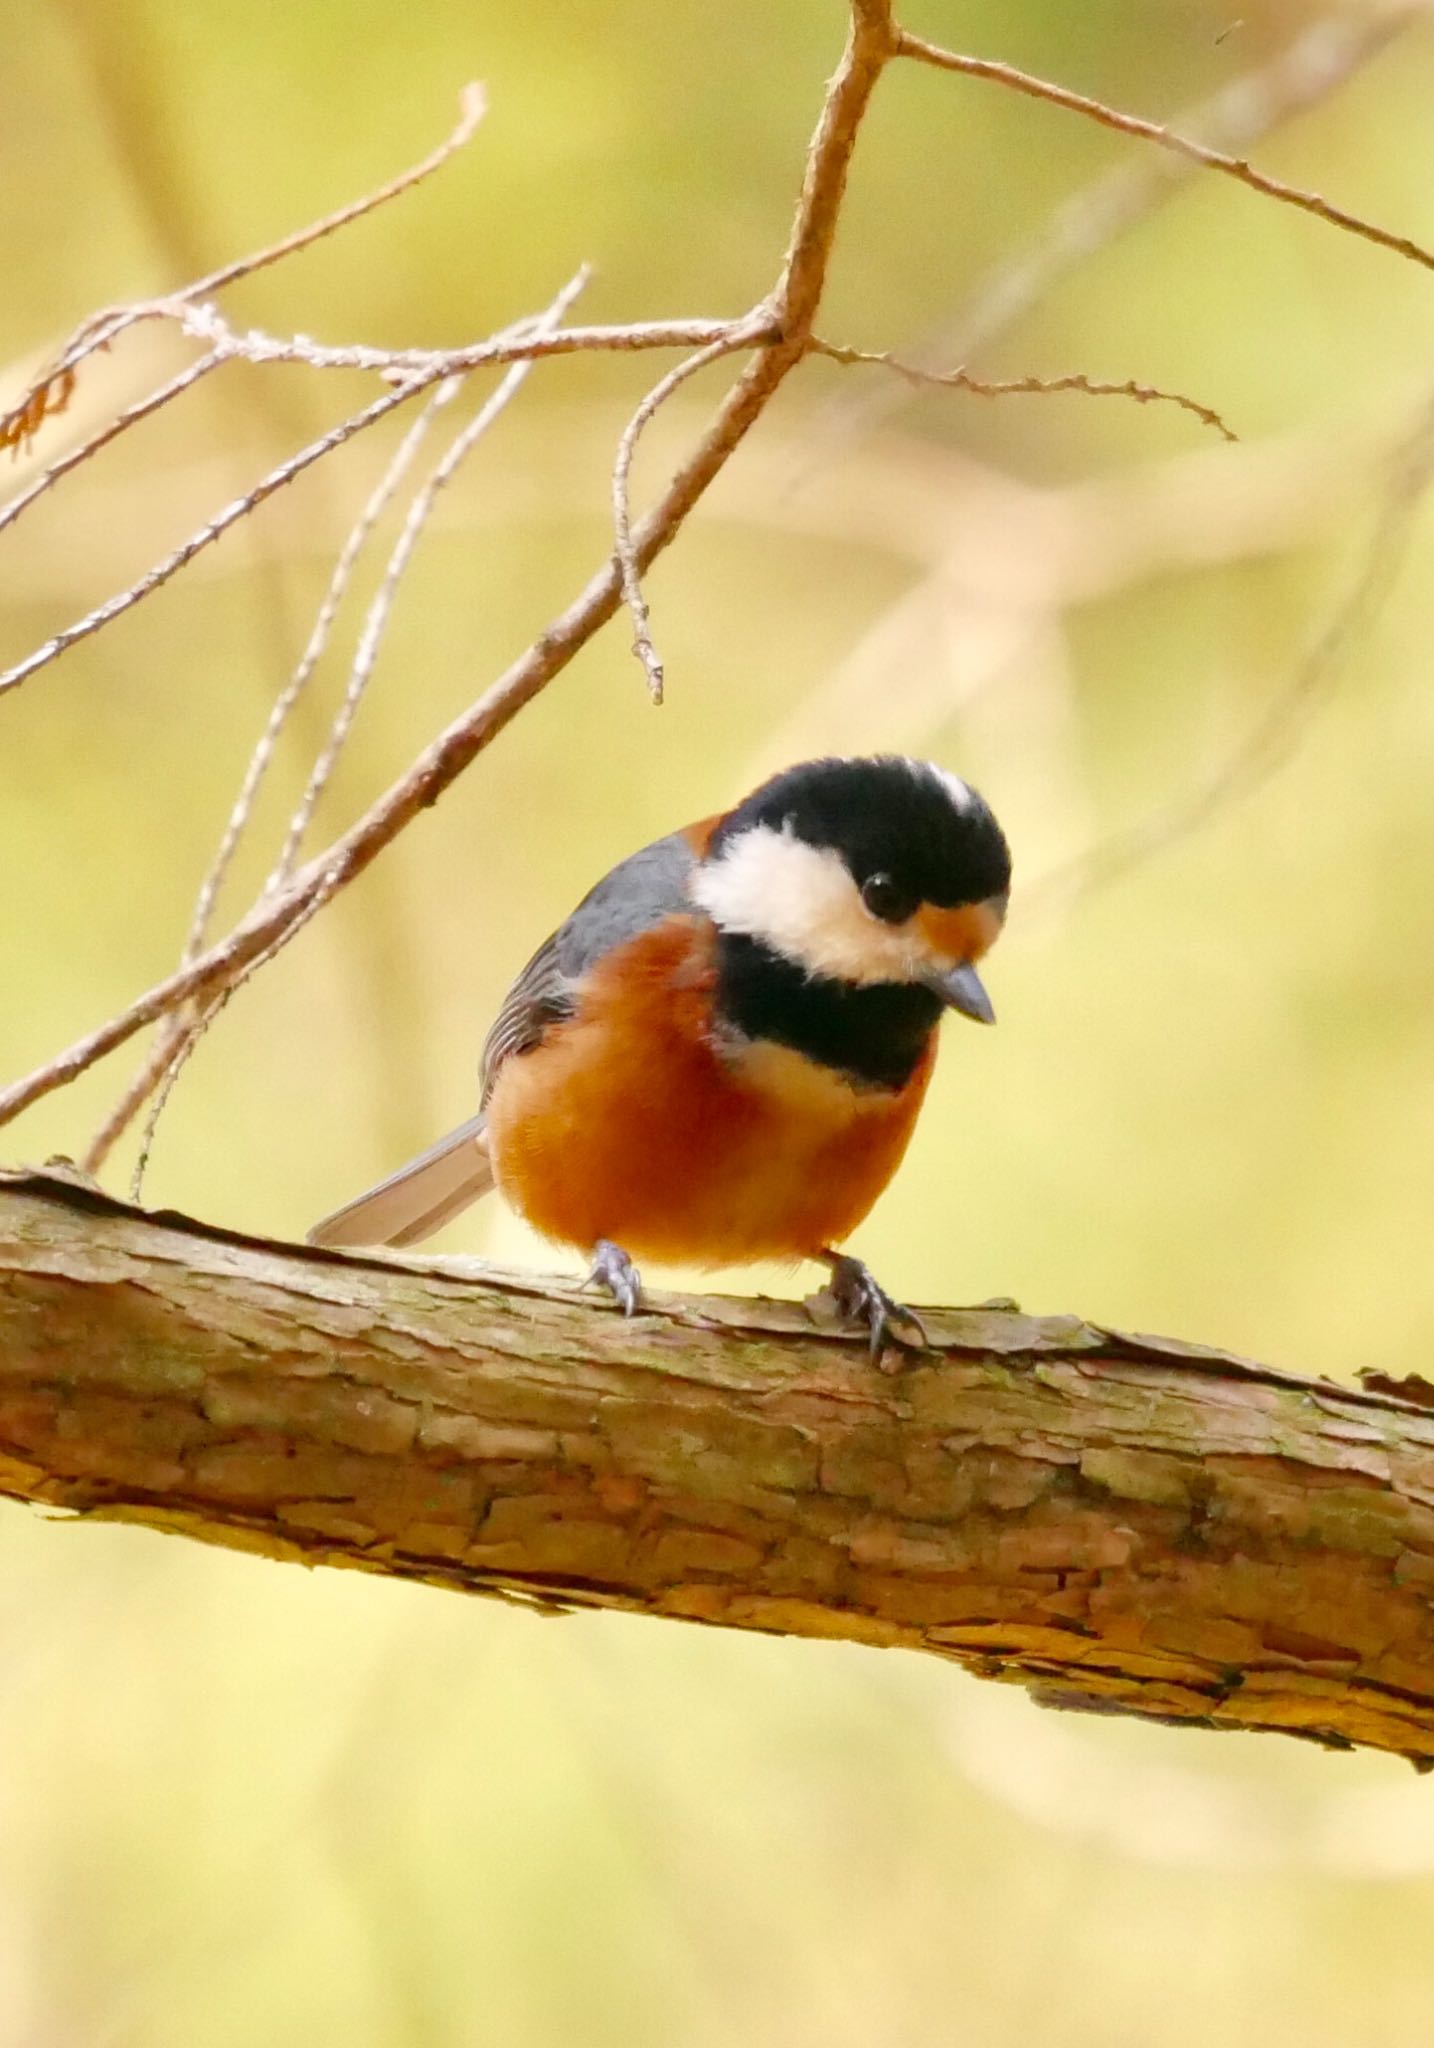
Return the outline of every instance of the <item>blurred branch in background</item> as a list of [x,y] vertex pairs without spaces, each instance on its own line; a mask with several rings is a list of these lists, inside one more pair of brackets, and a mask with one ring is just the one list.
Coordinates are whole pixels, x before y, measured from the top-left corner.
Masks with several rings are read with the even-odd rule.
[[1022,1715],[1020,1744],[1010,1743],[1011,1701],[984,1689],[968,1691],[946,1726],[948,1751],[961,1772],[986,1795],[1043,1830],[1071,1837],[1147,1868],[1211,1871],[1228,1881],[1254,1873],[1319,1871],[1321,1877],[1387,1881],[1426,1875],[1434,1864],[1421,1798],[1403,1781],[1353,1787],[1339,1774],[1328,1775],[1313,1797],[1293,1798],[1272,1771],[1247,1779],[1223,1776],[1185,1744],[1148,1757],[1095,1742],[1093,1724],[1051,1714]]
[[[419,487],[377,612],[361,639],[345,699],[265,892],[223,940],[203,946],[209,914],[279,724],[303,686],[290,681],[252,763],[176,971],[107,1023],[0,1096],[0,1123],[72,1080],[143,1027],[165,1019],[159,1041],[90,1149],[98,1163],[131,1116],[156,1093],[160,1107],[197,1034],[244,978],[274,956],[442,791],[626,601],[634,621],[634,645],[658,697],[662,670],[650,631],[641,577],[743,440],[787,375],[813,352],[866,360],[813,334],[851,158],[872,91],[886,65],[900,57],[996,83],[1143,140],[1429,268],[1434,258],[1415,241],[1256,170],[1240,157],[1006,65],[945,50],[898,27],[887,0],[852,0],[847,50],[824,98],[784,263],[770,292],[737,318],[571,328],[550,317],[524,320],[467,348],[451,351],[320,346],[301,334],[287,339],[237,328],[213,306],[211,295],[342,227],[430,175],[472,136],[482,111],[481,94],[470,88],[453,135],[420,164],[363,199],[253,255],[214,271],[176,295],[95,315],[0,422],[0,444],[20,448],[68,404],[84,362],[142,319],[170,322],[205,349],[201,357],[50,467],[0,513],[0,529],[108,443],[232,360],[379,374],[392,387],[284,461],[135,582],[0,673],[0,691],[14,688],[161,587],[212,543],[324,457],[427,391],[451,392],[455,382],[489,366],[523,364],[558,353],[688,347],[696,351],[649,390],[620,439],[612,467],[615,552],[574,601],[364,816],[297,874],[292,858],[371,670],[387,609],[441,475]],[[730,352],[750,356],[714,416],[647,516],[632,524],[628,478],[638,436],[654,412],[684,380]],[[1138,380],[1101,380],[1086,374],[979,381],[958,368],[939,379],[985,392],[1071,390],[1177,403],[1226,436],[1230,430],[1213,408]],[[321,645],[347,576],[343,556],[316,633]],[[1326,76],[1353,66],[1372,36],[1325,60]],[[1298,99],[1300,85],[1289,82],[1283,100]]]
[[[1343,670],[1340,658],[1370,623],[1399,570],[1427,484],[1428,409],[1400,396],[1377,421],[1193,454],[1056,488],[1024,482],[953,451],[892,433],[851,456],[841,472],[797,475],[805,442],[767,443],[727,493],[728,512],[784,535],[884,548],[909,574],[905,587],[794,711],[759,736],[743,776],[750,783],[821,746],[834,729],[871,748],[929,749],[952,717],[998,695],[1024,707],[1011,718],[1021,776],[1037,782],[1023,851],[1034,878],[1017,887],[1018,922],[1068,909],[1088,890],[1125,874],[1144,852],[1172,845],[1219,813],[1223,799],[1254,790],[1311,728],[1305,714],[1324,703]],[[1257,561],[1322,542],[1366,496],[1373,512],[1348,587],[1303,654],[1267,684],[1269,711],[1230,739],[1193,783],[1111,841],[1099,837],[1060,736],[1070,726],[1070,629],[1083,608],[1209,565]]]
[[1321,632],[1250,729],[1204,777],[1149,817],[1094,844],[1064,868],[1038,878],[1022,902],[1025,914],[1061,914],[1089,891],[1123,875],[1152,854],[1172,846],[1236,800],[1249,795],[1289,756],[1313,711],[1339,677],[1343,659],[1376,614],[1405,565],[1417,518],[1434,470],[1434,404],[1432,400],[1389,466],[1388,482],[1363,554],[1348,589]]
[[298,1250],[132,1209],[68,1176],[0,1174],[0,1492],[33,1502],[207,1538],[291,1561],[338,1563],[561,1609],[602,1606],[739,1628],[932,1651],[977,1673],[1023,1684],[1044,1702],[1210,1727],[1289,1732],[1339,1749],[1368,1744],[1434,1769],[1434,1385],[1412,1380],[1345,1387],[1299,1380],[1214,1351],[994,1309],[924,1311],[933,1347],[893,1379],[866,1360],[863,1338],[814,1331],[801,1304],[668,1296],[631,1321],[583,1301],[580,1291],[432,1262]]

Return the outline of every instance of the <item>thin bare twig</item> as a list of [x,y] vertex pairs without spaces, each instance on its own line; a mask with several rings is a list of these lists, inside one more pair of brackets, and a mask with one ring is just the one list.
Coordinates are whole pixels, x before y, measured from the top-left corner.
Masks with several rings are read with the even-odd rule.
[[272,469],[247,492],[229,504],[151,568],[140,579],[46,641],[23,660],[0,674],[0,695],[22,683],[81,640],[93,634],[162,587],[193,558],[261,504],[318,461],[404,404],[435,379],[418,378],[387,392]]
[[[457,379],[441,384],[417,420],[409,428],[345,540],[300,661],[275,702],[251,756],[212,863],[200,886],[181,959],[191,963],[201,952],[215,904],[292,711],[309,684],[328,643],[332,625],[363,548],[425,440],[436,413],[461,388]],[[133,1118],[170,1071],[177,1047],[188,1035],[184,1014],[173,1014],[166,1020],[155,1042],[97,1132],[81,1161],[86,1172],[97,1174]]]
[[1006,63],[953,52],[903,30],[898,35],[898,54],[953,72],[999,83],[1017,92],[1074,111],[1116,132],[1148,141],[1234,179],[1266,197],[1307,212],[1329,224],[1389,250],[1426,268],[1434,269],[1434,254],[1412,238],[1400,235],[1337,206],[1316,192],[1294,187],[1255,169],[1247,161],[1199,142],[1165,125],[1123,112],[1099,100],[1039,78]]
[[181,1019],[169,1020],[178,1027],[161,1039],[154,1052],[158,1067],[153,1085],[154,1097],[147,1115],[131,1177],[130,1198],[139,1203],[157,1128],[177,1080],[202,1039],[235,994],[282,950],[321,909],[333,890],[321,885],[289,924],[267,948],[250,960],[202,1007],[187,1025]]
[[131,427],[152,416],[230,358],[232,351],[220,345],[198,358],[164,384],[126,408],[85,441],[49,466],[23,491],[0,508],[0,533],[10,526],[27,508],[71,471],[79,467]]
[[498,333],[452,349],[383,348],[365,344],[325,345],[304,334],[279,338],[254,327],[239,332],[209,303],[191,306],[173,301],[160,316],[174,318],[187,335],[210,346],[224,345],[253,365],[292,364],[315,370],[377,373],[400,381],[420,375],[425,381],[525,359],[597,351],[619,353],[702,345],[727,337],[736,323],[730,319],[690,319],[582,326],[535,333],[533,320],[527,317]]
[[650,633],[649,611],[634,550],[631,525],[629,479],[637,441],[643,429],[663,403],[692,375],[723,356],[754,342],[759,336],[766,321],[765,312],[694,354],[668,372],[646,395],[620,436],[612,474],[612,495],[616,557],[620,567],[623,595],[633,621],[633,650],[645,668],[651,700],[659,705],[663,702],[664,672]]
[[[345,693],[330,733],[290,823],[281,851],[265,888],[265,895],[280,890],[291,879],[295,861],[315,808],[330,779],[375,665],[397,590],[441,490],[446,487],[462,463],[522,389],[537,360],[530,358],[512,364],[502,380],[454,441],[414,497],[365,620]],[[585,266],[562,288],[534,326],[539,334],[554,328],[588,282]],[[439,392],[457,391],[457,380],[448,380]]]
[[113,308],[86,319],[59,355],[12,408],[0,416],[0,448],[17,446],[33,436],[45,419],[64,409],[72,392],[76,370],[87,357],[110,344],[129,327],[151,317],[174,317],[174,307],[201,298],[310,246],[397,197],[434,173],[471,139],[487,107],[482,85],[471,83],[461,90],[459,121],[445,141],[416,164],[363,197],[344,206],[284,238],[210,272],[170,297]]
[[965,390],[979,396],[1042,395],[1075,392],[1091,396],[1120,396],[1141,404],[1166,403],[1184,410],[1230,443],[1239,439],[1217,411],[1184,394],[1127,379],[1119,382],[1096,379],[1082,373],[990,379],[977,377],[961,366],[941,373],[902,360],[890,351],[867,351],[831,343],[813,335],[808,342],[809,350],[844,365],[866,364],[886,367],[914,386]]
[[[301,660],[275,706],[251,765],[254,785],[272,757],[274,744],[294,705],[312,677],[326,647],[334,619],[362,549],[440,413],[456,399],[464,387],[464,379],[455,377],[443,380],[409,430],[345,542]],[[298,845],[317,794],[310,797],[307,790],[290,825],[282,851],[263,889],[266,895],[280,887],[291,866],[290,844]],[[335,731],[346,731],[351,714],[344,716],[353,686],[352,677],[319,761],[326,763],[320,787],[327,782],[343,739],[334,740]],[[252,803],[253,788],[247,782],[230,825],[242,827]],[[198,944],[187,957],[197,957]]]
[[422,159],[364,196],[341,207],[276,242],[213,271],[186,288],[185,298],[199,299],[313,245],[405,193],[433,175],[472,139],[488,108],[483,83],[472,80],[459,91],[459,120],[447,138]]
[[301,658],[274,704],[249,762],[212,866],[199,892],[183,957],[189,961],[198,956],[207,933],[213,908],[292,710],[311,681],[326,648],[333,623],[365,545],[415,459],[439,411],[451,401],[461,387],[457,378],[442,383],[404,436],[343,544]]
[[182,1016],[176,1014],[165,1018],[141,1063],[95,1133],[80,1160],[82,1170],[93,1176],[97,1176],[120,1138],[163,1078],[174,1051],[184,1034]]

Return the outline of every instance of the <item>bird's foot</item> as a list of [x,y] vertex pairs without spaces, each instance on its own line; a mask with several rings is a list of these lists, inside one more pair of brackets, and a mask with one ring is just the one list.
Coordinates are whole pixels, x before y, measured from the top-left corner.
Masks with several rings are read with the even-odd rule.
[[[849,1255],[824,1250],[821,1256],[831,1269],[830,1292],[841,1312],[853,1321],[865,1325],[869,1333],[871,1360],[892,1373],[901,1369],[900,1356],[888,1363],[885,1355],[889,1346],[897,1353],[912,1353],[929,1348],[929,1339],[920,1318],[909,1308],[897,1302],[883,1289],[863,1262]],[[904,1324],[917,1333],[919,1342],[913,1343],[893,1330],[893,1324]]]
[[599,1239],[594,1246],[592,1261],[583,1286],[601,1285],[608,1291],[626,1316],[631,1317],[642,1308],[642,1289],[640,1275],[629,1254],[620,1246],[608,1240]]

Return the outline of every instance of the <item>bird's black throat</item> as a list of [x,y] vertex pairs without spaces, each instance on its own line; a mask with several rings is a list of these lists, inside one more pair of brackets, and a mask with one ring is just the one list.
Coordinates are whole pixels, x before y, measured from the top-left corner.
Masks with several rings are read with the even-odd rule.
[[939,996],[922,986],[904,983],[854,984],[812,975],[755,939],[742,934],[722,933],[718,939],[716,1009],[720,1021],[748,1038],[778,1043],[850,1079],[855,1085],[897,1090],[912,1078],[943,1009]]

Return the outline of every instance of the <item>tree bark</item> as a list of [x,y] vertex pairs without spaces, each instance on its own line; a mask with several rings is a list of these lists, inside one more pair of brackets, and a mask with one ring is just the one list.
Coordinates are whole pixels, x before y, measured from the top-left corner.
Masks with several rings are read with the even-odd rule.
[[983,1675],[1021,1682],[1045,1702],[1384,1748],[1434,1768],[1434,1420],[1424,1383],[1315,1384],[1199,1347],[997,1310],[923,1311],[934,1349],[892,1376],[869,1364],[862,1341],[789,1303],[667,1296],[630,1323],[570,1288],[376,1255],[349,1256],[251,1239],[170,1214],[145,1215],[62,1173],[0,1172],[0,1491],[19,1499],[169,1529],[286,1559],[342,1564],[559,1607],[608,1606],[735,1626],[931,1650]]

